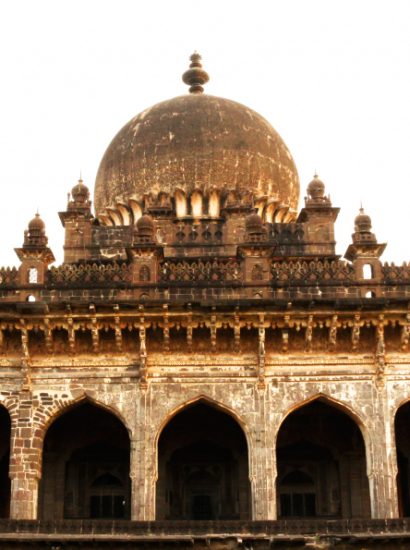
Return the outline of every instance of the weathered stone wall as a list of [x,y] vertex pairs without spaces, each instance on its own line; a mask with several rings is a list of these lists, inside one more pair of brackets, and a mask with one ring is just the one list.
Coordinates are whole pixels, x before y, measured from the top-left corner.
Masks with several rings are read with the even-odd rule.
[[161,431],[170,419],[184,407],[202,399],[230,415],[239,423],[246,437],[249,454],[249,471],[252,495],[252,519],[276,519],[276,464],[275,441],[282,422],[293,410],[317,398],[322,398],[350,416],[359,426],[365,443],[372,518],[398,517],[396,482],[397,467],[395,450],[394,417],[399,406],[410,398],[408,383],[410,364],[405,353],[389,354],[383,373],[378,372],[373,357],[367,355],[337,354],[320,355],[301,353],[290,356],[267,353],[265,359],[265,374],[262,383],[258,375],[258,355],[250,353],[236,355],[216,353],[157,353],[148,354],[144,381],[136,357],[126,353],[98,355],[83,354],[70,357],[42,356],[31,360],[29,365],[5,359],[1,360],[2,387],[1,403],[10,413],[12,425],[10,471],[12,483],[11,516],[20,519],[37,518],[38,486],[42,469],[42,445],[47,429],[56,418],[81,400],[88,399],[111,411],[121,419],[131,436],[132,519],[155,520],[155,489],[157,477],[157,443]]

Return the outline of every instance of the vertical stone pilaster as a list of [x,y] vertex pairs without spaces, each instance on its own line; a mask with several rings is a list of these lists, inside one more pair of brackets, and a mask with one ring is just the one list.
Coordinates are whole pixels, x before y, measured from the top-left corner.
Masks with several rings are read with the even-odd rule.
[[250,476],[252,496],[252,519],[257,521],[260,520],[271,520],[276,519],[276,496],[275,491],[276,469],[273,432],[272,428],[269,424],[267,416],[268,413],[266,405],[267,393],[267,388],[258,388],[256,399],[256,417],[258,420],[252,433],[253,438],[252,447],[248,450],[252,454],[250,462]]
[[369,481],[372,519],[379,519],[394,518],[398,517],[397,489],[396,488],[395,483],[391,483],[392,479],[391,475],[388,472],[388,467],[386,463],[385,467],[380,467],[369,475]]
[[132,482],[131,499],[131,519],[135,521],[151,521],[155,520],[156,464],[155,462],[154,443],[153,439],[156,435],[151,433],[150,427],[148,426],[149,414],[150,388],[141,391],[135,428],[134,437],[131,443],[130,477]]
[[[252,453],[252,471],[250,474],[250,478],[252,494],[252,519],[256,521],[276,519],[276,506],[275,483],[276,475],[273,464],[275,455],[273,447],[269,445],[261,445],[257,443],[253,446]],[[267,433],[259,431],[255,437],[264,437]]]
[[18,415],[11,432],[10,463],[9,474],[11,482],[10,517],[14,519],[37,519],[38,509],[38,492],[41,467],[41,451],[42,447],[41,434],[32,424],[33,409],[31,391],[24,389],[20,392]]
[[368,472],[372,518],[377,519],[393,518],[398,517],[398,501],[396,480],[397,470],[397,464],[394,440],[394,434],[391,433],[391,426],[389,413],[387,405],[386,389],[384,384],[379,387],[376,400],[373,421],[368,427],[369,433],[369,438],[371,442],[368,452]]
[[28,477],[26,478],[18,476],[11,479],[11,492],[10,515],[11,519],[28,520],[37,519],[38,501],[38,490],[39,480],[35,477]]

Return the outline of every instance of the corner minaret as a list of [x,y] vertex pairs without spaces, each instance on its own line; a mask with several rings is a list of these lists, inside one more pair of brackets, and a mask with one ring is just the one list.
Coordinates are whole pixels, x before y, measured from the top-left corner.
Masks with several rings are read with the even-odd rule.
[[48,246],[48,239],[46,235],[45,224],[37,212],[35,216],[28,224],[28,228],[24,233],[24,238],[23,247],[14,249],[21,262],[19,270],[20,285],[29,287],[37,285],[43,285],[45,281],[45,275],[49,265],[56,260],[51,250]]
[[88,188],[83,182],[81,176],[76,185],[72,189],[68,199],[66,212],[59,212],[60,219],[65,230],[64,259],[64,263],[71,263],[88,259],[90,254],[89,249],[91,242],[91,228],[93,217],[91,213],[91,208],[90,193]]
[[365,213],[361,206],[359,214],[355,219],[354,232],[352,235],[352,243],[348,247],[345,254],[345,258],[353,263],[355,273],[355,277],[365,285],[362,289],[363,297],[376,296],[380,289],[375,285],[374,289],[371,285],[380,281],[382,277],[381,263],[379,259],[386,247],[386,243],[378,243],[376,236],[371,230],[372,224],[370,216]]

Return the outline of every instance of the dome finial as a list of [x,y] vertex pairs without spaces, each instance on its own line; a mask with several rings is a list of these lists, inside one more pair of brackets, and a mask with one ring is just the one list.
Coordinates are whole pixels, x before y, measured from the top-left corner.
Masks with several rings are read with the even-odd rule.
[[186,84],[190,86],[189,91],[194,94],[197,93],[203,93],[204,90],[203,85],[209,81],[209,76],[207,73],[202,67],[200,54],[195,51],[190,57],[191,62],[190,67],[187,71],[183,74],[182,79]]

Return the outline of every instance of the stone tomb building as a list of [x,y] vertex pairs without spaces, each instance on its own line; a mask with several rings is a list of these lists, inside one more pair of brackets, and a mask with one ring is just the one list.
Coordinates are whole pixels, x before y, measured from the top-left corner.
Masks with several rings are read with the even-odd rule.
[[102,159],[95,184],[93,214],[88,187],[80,180],[73,188],[65,211],[58,213],[65,231],[64,263],[54,267],[43,221],[37,213],[25,232],[23,245],[16,249],[20,265],[0,271],[0,515],[17,520],[118,519],[145,521],[176,520],[269,520],[296,518],[344,519],[397,518],[410,515],[410,359],[410,266],[382,264],[380,257],[385,247],[372,232],[370,217],[361,210],[355,220],[352,240],[343,259],[335,251],[334,225],[338,214],[317,175],[308,185],[303,207],[298,212],[299,180],[293,159],[282,139],[264,118],[241,104],[202,93],[208,77],[195,53],[184,77],[190,93],[152,106],[135,117],[115,136]]

